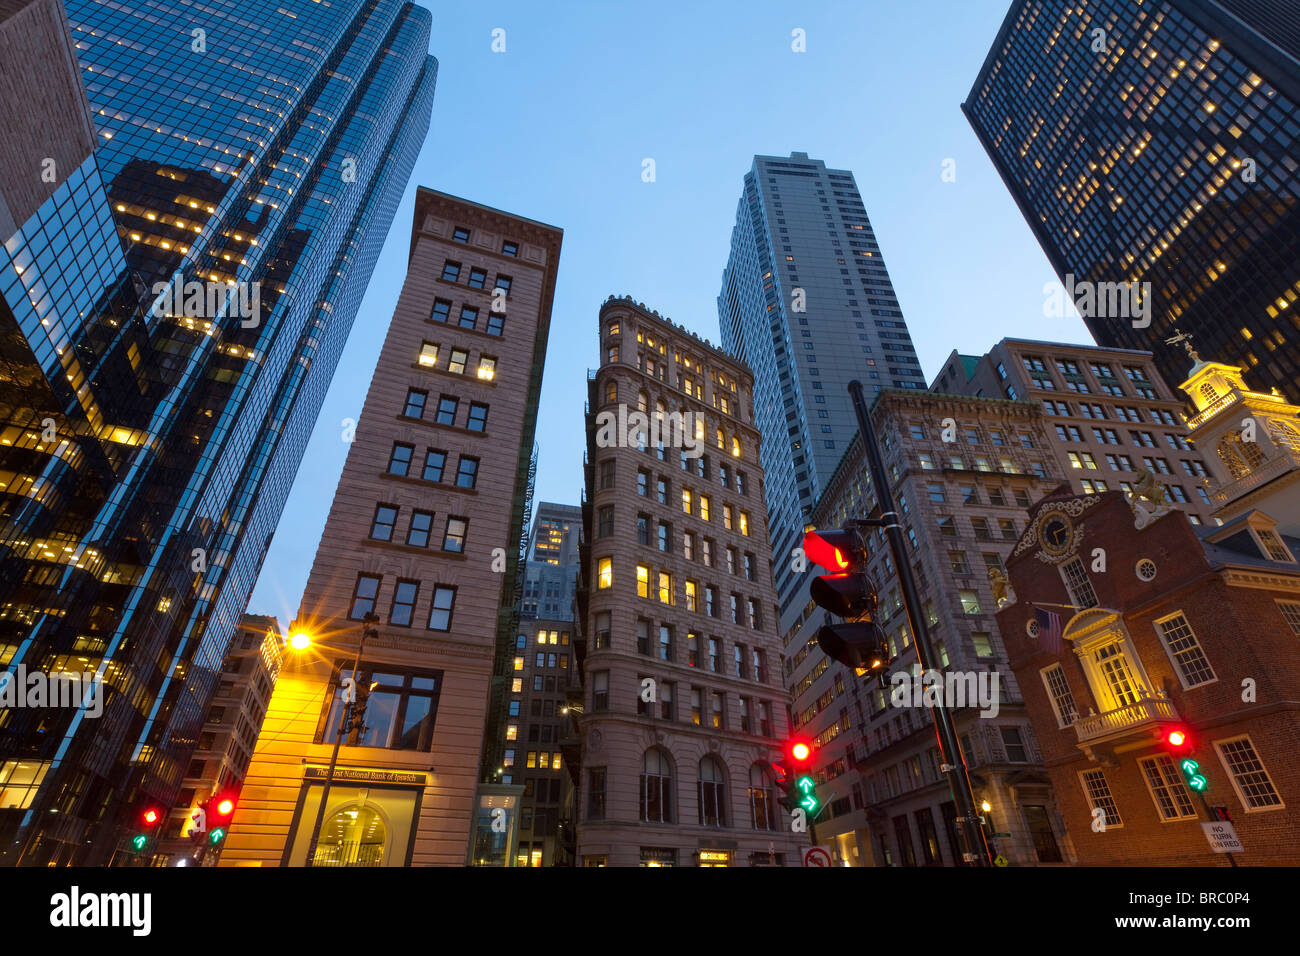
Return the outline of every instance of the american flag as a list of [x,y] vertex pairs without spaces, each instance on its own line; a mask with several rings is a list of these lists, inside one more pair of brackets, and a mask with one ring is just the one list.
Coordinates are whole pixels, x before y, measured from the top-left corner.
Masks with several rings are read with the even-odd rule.
[[1043,648],[1055,654],[1064,654],[1063,631],[1062,618],[1057,614],[1035,606],[1034,611],[1035,619],[1038,625],[1038,637]]

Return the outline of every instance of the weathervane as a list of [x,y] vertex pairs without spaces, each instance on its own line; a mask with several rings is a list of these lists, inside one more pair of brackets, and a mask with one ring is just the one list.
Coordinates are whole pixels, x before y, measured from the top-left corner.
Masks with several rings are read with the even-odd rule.
[[1191,335],[1181,332],[1175,327],[1173,330],[1175,334],[1171,337],[1165,340],[1165,344],[1174,345],[1182,344],[1189,356],[1197,363],[1201,363],[1201,359],[1199,355],[1192,346],[1191,341]]

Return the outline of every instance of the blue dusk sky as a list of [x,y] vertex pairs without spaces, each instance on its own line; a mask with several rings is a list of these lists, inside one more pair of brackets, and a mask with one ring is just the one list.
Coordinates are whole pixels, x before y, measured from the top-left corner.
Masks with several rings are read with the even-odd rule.
[[[580,0],[494,3],[427,3],[434,16],[430,50],[440,65],[430,130],[342,356],[248,610],[293,620],[347,453],[340,421],[359,414],[403,279],[417,183],[560,227],[564,234],[537,430],[540,453],[534,499],[577,504],[581,495],[586,370],[598,364],[597,311],[609,294],[627,294],[718,344],[716,301],[743,179],[755,154],[786,155],[795,150],[854,173],[928,382],[952,350],[979,354],[1005,336],[1092,343],[1080,318],[1044,318],[1044,284],[1056,281],[1046,258],[959,109],[1010,5],[1007,0],[821,0],[799,5],[758,0],[647,3]],[[641,181],[644,158],[656,160],[656,182]],[[505,30],[505,53],[491,51],[495,28]],[[806,34],[806,52],[792,52],[792,30]],[[955,160],[955,182],[941,179],[945,159]]]

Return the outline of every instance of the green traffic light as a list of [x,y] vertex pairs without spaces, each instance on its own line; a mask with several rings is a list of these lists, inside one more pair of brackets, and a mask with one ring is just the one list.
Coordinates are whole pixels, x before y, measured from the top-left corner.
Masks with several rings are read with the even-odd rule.
[[210,832],[209,837],[211,843],[215,845],[221,841],[227,833],[223,827],[216,827]]
[[146,835],[141,834],[136,836],[131,840],[131,844],[136,851],[140,851],[144,849],[147,844],[148,840]]
[[795,784],[796,789],[803,795],[797,800],[798,806],[802,807],[807,813],[812,814],[819,808],[820,802],[815,793],[815,782],[811,776],[803,775],[796,779]]
[[1181,759],[1180,766],[1184,774],[1187,785],[1190,789],[1199,792],[1205,791],[1208,786],[1208,781],[1199,771],[1199,763],[1190,757]]

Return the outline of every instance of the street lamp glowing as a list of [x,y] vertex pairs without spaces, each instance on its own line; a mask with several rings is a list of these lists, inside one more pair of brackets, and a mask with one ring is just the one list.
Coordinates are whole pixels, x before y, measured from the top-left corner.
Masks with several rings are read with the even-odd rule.
[[986,813],[990,812],[992,808],[990,801],[984,800],[981,804],[981,810]]
[[289,639],[289,645],[293,650],[300,651],[304,650],[311,646],[312,642],[311,636],[304,632],[294,632]]

